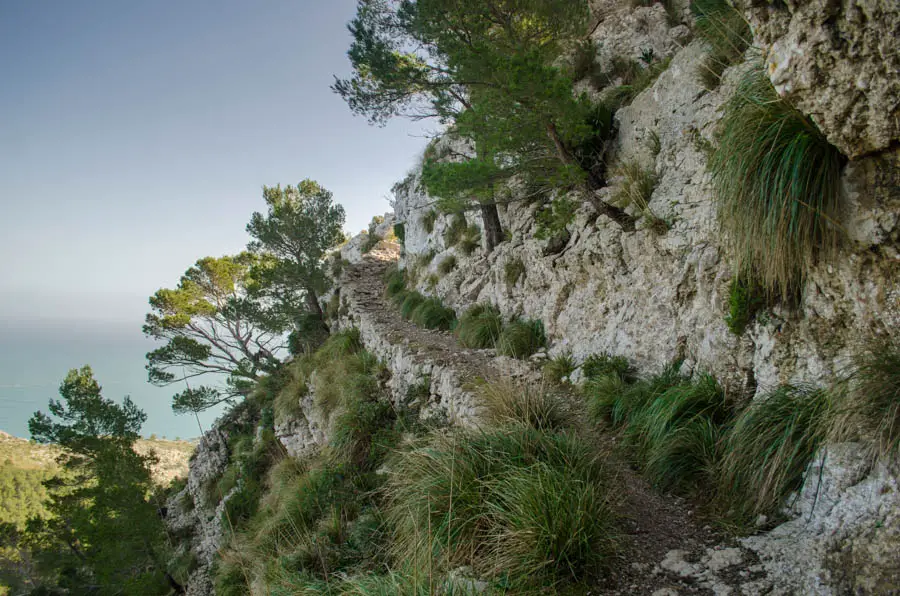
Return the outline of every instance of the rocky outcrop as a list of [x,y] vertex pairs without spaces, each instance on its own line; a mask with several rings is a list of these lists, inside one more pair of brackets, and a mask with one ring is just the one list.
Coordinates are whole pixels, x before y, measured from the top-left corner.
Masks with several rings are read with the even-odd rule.
[[210,571],[223,539],[223,512],[231,493],[224,495],[217,494],[215,489],[229,463],[229,452],[228,439],[235,424],[251,424],[244,411],[236,409],[216,421],[212,428],[203,434],[190,461],[187,483],[184,489],[171,497],[167,504],[166,524],[171,534],[180,538],[181,548],[190,551],[196,561],[196,567],[191,573],[186,586],[186,595],[191,596],[209,596],[214,594]]
[[[652,215],[668,223],[665,231],[651,226],[648,217],[639,221],[635,232],[626,232],[605,217],[595,217],[587,206],[576,215],[560,245],[534,238],[534,205],[512,201],[501,211],[502,221],[511,238],[488,256],[480,251],[471,257],[444,243],[443,235],[450,218],[439,216],[430,235],[423,230],[423,217],[435,199],[426,195],[415,177],[397,197],[397,218],[406,222],[406,250],[403,263],[416,271],[419,291],[436,294],[456,308],[483,301],[497,305],[506,317],[541,318],[553,342],[552,353],[570,352],[578,360],[598,351],[627,356],[643,369],[656,370],[675,357],[686,358],[688,366],[711,372],[733,386],[762,391],[785,382],[825,382],[845,367],[858,340],[900,326],[900,197],[895,186],[900,177],[900,152],[891,152],[850,163],[843,176],[849,210],[844,225],[849,237],[838,260],[819,263],[809,274],[799,308],[777,306],[761,314],[742,337],[730,334],[724,319],[728,306],[728,284],[734,272],[719,228],[706,161],[715,125],[740,73],[740,67],[727,71],[725,83],[715,92],[706,92],[696,80],[696,65],[705,50],[698,41],[679,51],[653,86],[616,114],[619,132],[613,152],[615,161],[635,161],[659,178],[648,205]],[[451,254],[460,264],[453,272],[441,277],[437,266]],[[615,195],[619,181],[613,178],[613,185],[599,192],[605,200]],[[506,270],[518,265],[524,272],[513,280]],[[430,264],[419,266],[422,256],[433,252]]]
[[900,139],[900,55],[897,48],[897,37],[900,30],[900,4],[893,0],[853,0],[838,2],[827,0],[772,2],[765,0],[752,0],[746,11],[752,25],[756,43],[763,50],[770,79],[780,94],[811,116],[833,144],[851,158],[883,150]]
[[[657,177],[647,214],[629,208],[639,219],[635,231],[626,231],[584,205],[561,236],[551,241],[535,239],[535,204],[513,200],[499,209],[509,239],[487,256],[481,250],[469,257],[443,240],[451,218],[438,216],[429,234],[424,218],[434,203],[415,173],[397,190],[396,215],[406,226],[406,245],[402,261],[422,293],[437,295],[458,310],[476,303],[494,303],[506,317],[541,318],[552,341],[551,355],[569,353],[578,361],[593,353],[624,355],[643,371],[656,371],[674,358],[685,358],[685,369],[712,372],[738,395],[756,396],[781,383],[828,384],[846,368],[862,340],[896,333],[900,325],[900,152],[894,143],[898,138],[898,4],[885,2],[789,2],[754,2],[749,10],[758,46],[766,48],[770,74],[779,91],[816,120],[831,141],[852,158],[843,171],[846,240],[834,261],[817,263],[809,273],[798,305],[777,305],[760,313],[742,336],[733,335],[724,323],[733,268],[719,224],[707,166],[717,123],[747,64],[727,69],[721,86],[709,93],[697,80],[697,65],[705,53],[703,42],[669,43],[681,33],[677,25],[666,28],[659,5],[623,16],[611,10],[594,32],[605,50],[635,56],[643,42],[661,56],[675,51],[667,71],[616,116],[618,135],[609,150],[613,163],[634,162]],[[744,593],[824,594],[885,593],[898,589],[896,557],[898,533],[897,468],[882,463],[876,466],[856,446],[829,446],[824,463],[811,466],[801,495],[786,513],[791,521],[744,542],[763,560],[746,579]],[[715,590],[720,556],[710,552],[709,560],[691,560],[690,576]],[[614,177],[599,198],[613,200],[622,181]],[[440,275],[439,264],[452,255],[459,264],[451,273]],[[481,225],[473,211],[468,223]],[[747,63],[759,59],[752,48]]]
[[884,460],[874,464],[867,449],[859,444],[845,443],[832,445],[820,452],[809,469],[803,489],[790,504],[787,512],[793,519],[766,533],[743,540],[746,546],[758,552],[768,573],[770,582],[787,593],[832,595],[849,594],[893,594],[900,588],[900,462]]

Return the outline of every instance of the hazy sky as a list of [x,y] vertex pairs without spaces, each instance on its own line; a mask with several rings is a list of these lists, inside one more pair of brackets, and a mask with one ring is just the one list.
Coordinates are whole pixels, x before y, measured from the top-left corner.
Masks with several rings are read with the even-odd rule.
[[348,74],[346,22],[354,15],[356,0],[232,1],[2,0],[0,10],[0,319],[108,319],[133,322],[139,328],[148,296],[160,287],[171,286],[198,257],[239,251],[246,242],[244,227],[252,211],[262,209],[261,185],[294,184],[307,176],[321,182],[348,210],[347,230],[360,231],[374,214],[386,212],[390,186],[408,171],[425,142],[421,127],[398,119],[384,128],[371,127],[363,118],[353,116],[342,100],[328,89],[334,74]]

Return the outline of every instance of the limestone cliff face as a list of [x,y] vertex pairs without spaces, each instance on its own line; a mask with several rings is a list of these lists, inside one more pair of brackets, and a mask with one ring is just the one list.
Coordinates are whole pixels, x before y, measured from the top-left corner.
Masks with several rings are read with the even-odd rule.
[[[715,128],[746,64],[727,69],[721,86],[709,92],[697,81],[696,70],[706,51],[687,26],[666,14],[662,4],[623,10],[620,0],[594,1],[597,17],[593,37],[601,44],[597,61],[606,66],[616,55],[638,58],[648,50],[672,61],[656,82],[616,114],[617,135],[608,150],[611,161],[637,163],[658,178],[648,209],[669,224],[663,231],[645,216],[628,232],[584,205],[562,235],[549,241],[535,239],[535,204],[516,199],[500,208],[502,223],[510,238],[488,256],[481,249],[468,256],[443,240],[452,219],[444,215],[427,224],[435,199],[426,194],[415,171],[397,187],[395,209],[374,232],[386,237],[395,221],[406,226],[400,265],[414,271],[417,288],[460,310],[476,303],[494,303],[506,317],[541,318],[551,341],[550,354],[571,353],[576,361],[600,352],[626,356],[643,372],[655,372],[675,358],[685,358],[685,369],[713,373],[735,392],[751,397],[782,383],[826,384],[847,366],[860,341],[870,336],[897,335],[900,328],[900,159],[898,3],[887,1],[750,2],[745,9],[757,44],[747,52],[748,63],[762,55],[775,88],[816,121],[830,140],[850,158],[841,178],[848,206],[842,224],[848,236],[836,260],[818,263],[808,275],[799,305],[774,307],[760,313],[742,336],[732,334],[724,323],[733,268],[718,221],[707,161]],[[804,489],[788,506],[789,522],[743,541],[762,561],[766,578],[742,583],[741,593],[800,594],[889,593],[900,588],[900,473],[895,462],[877,462],[857,444],[828,445],[810,467]],[[365,346],[389,368],[391,397],[398,404],[421,399],[424,413],[465,425],[478,418],[478,404],[467,383],[475,377],[534,375],[528,364],[496,356],[491,350],[465,350],[439,331],[422,338],[414,326],[385,311],[379,272],[397,256],[398,247],[359,235],[342,248],[340,258],[354,265],[336,280],[337,327],[357,327]],[[189,594],[211,594],[209,568],[222,541],[221,513],[228,495],[211,499],[209,488],[227,467],[227,426],[221,424],[205,435],[192,462],[188,487],[169,504],[171,528],[186,536],[201,565],[190,581]],[[327,423],[316,416],[312,394],[301,397],[297,419],[276,420],[276,435],[289,454],[301,458],[327,444]],[[680,565],[705,582],[715,572],[713,559]],[[624,181],[613,178],[599,197],[608,201]],[[452,255],[459,265],[447,275],[438,274],[439,265]],[[675,2],[676,13],[688,20],[685,2]],[[467,223],[481,226],[474,211]],[[598,93],[581,83],[578,91]]]
[[[645,371],[658,370],[674,358],[686,358],[686,368],[713,373],[733,389],[757,395],[781,383],[826,384],[850,364],[851,355],[865,337],[897,335],[900,328],[900,188],[898,30],[900,7],[896,2],[752,2],[746,10],[757,44],[747,52],[748,63],[763,54],[775,88],[813,118],[830,140],[850,158],[841,178],[848,206],[841,222],[848,236],[836,260],[818,263],[808,275],[798,307],[777,306],[761,313],[742,336],[732,335],[725,323],[732,266],[717,216],[706,159],[724,104],[733,95],[743,64],[726,71],[722,85],[710,93],[697,82],[696,69],[705,52],[702,41],[689,41],[684,25],[668,26],[661,5],[627,11],[601,11],[594,37],[600,43],[600,62],[615,54],[636,57],[646,48],[673,60],[658,80],[615,116],[618,133],[611,151],[612,160],[637,162],[659,177],[648,207],[670,225],[668,231],[655,230],[645,217],[631,233],[584,207],[560,238],[549,241],[535,239],[534,205],[515,200],[501,208],[501,220],[511,239],[486,256],[480,249],[469,257],[443,240],[451,218],[439,215],[430,234],[424,221],[435,200],[427,195],[415,173],[398,188],[395,217],[405,223],[406,241],[401,263],[415,271],[418,289],[460,310],[475,303],[494,303],[506,317],[541,318],[551,340],[550,354],[571,353],[577,361],[600,351],[627,357]],[[813,594],[880,593],[900,588],[900,570],[896,557],[900,527],[896,464],[875,463],[855,445],[826,448],[809,471],[806,487],[790,511],[795,520],[746,542],[760,554],[776,592]],[[452,255],[459,264],[450,274],[438,276],[439,263]],[[600,198],[611,198],[621,181],[613,179]],[[475,213],[469,214],[469,224],[481,225]]]

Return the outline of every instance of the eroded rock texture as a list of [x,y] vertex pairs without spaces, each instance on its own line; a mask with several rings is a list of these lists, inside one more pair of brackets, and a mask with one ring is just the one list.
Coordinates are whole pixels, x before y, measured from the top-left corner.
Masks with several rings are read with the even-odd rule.
[[886,149],[900,138],[900,53],[897,46],[900,33],[900,4],[894,0],[790,0],[783,2],[752,0],[745,11],[753,27],[756,44],[763,50],[770,79],[780,94],[813,118],[834,145],[851,158]]

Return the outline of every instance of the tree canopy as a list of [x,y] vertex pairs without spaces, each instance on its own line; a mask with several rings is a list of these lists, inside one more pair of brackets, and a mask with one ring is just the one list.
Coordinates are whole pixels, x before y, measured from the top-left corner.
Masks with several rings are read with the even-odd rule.
[[150,299],[151,312],[147,314],[143,331],[149,337],[166,342],[163,346],[147,354],[149,381],[161,387],[203,376],[217,376],[225,382],[189,388],[174,396],[173,409],[177,412],[198,411],[246,393],[250,383],[258,379],[261,372],[270,371],[279,365],[278,353],[285,345],[284,335],[290,321],[264,301],[251,297],[249,289],[259,284],[252,277],[252,272],[259,270],[260,258],[248,252],[235,256],[202,258],[183,275],[175,289],[160,289]]
[[73,594],[120,594],[124,593],[163,594],[174,588],[179,593],[182,587],[166,572],[167,555],[164,528],[156,506],[150,499],[152,488],[150,466],[156,459],[152,454],[140,455],[133,448],[146,416],[127,396],[120,403],[104,398],[90,367],[70,371],[60,387],[61,400],[50,400],[49,415],[37,411],[28,423],[34,441],[59,445],[64,450],[58,460],[64,472],[45,483],[50,495],[47,517],[30,519],[27,530],[28,538],[42,568],[55,572],[57,585]]
[[267,206],[267,213],[254,212],[246,230],[254,240],[247,247],[259,259],[253,270],[255,282],[252,288],[255,297],[269,301],[277,311],[294,320],[310,314],[322,321],[322,309],[318,298],[329,287],[323,259],[326,253],[344,240],[343,229],[345,218],[344,208],[333,201],[333,194],[314,181],[307,179],[294,186],[263,187],[263,197]]

